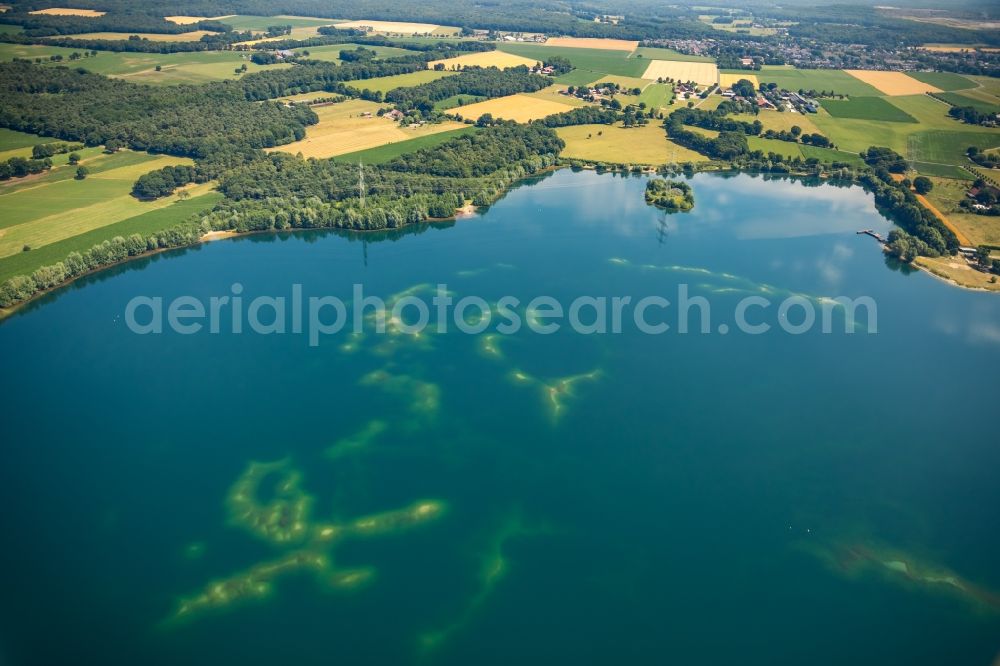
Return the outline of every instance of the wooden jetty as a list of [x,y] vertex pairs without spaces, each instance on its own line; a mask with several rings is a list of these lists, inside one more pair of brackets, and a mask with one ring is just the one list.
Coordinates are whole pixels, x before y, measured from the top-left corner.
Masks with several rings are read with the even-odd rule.
[[887,244],[888,240],[878,233],[871,229],[866,229],[864,230],[860,230],[856,232],[859,235],[867,235],[874,238],[878,241],[883,244]]

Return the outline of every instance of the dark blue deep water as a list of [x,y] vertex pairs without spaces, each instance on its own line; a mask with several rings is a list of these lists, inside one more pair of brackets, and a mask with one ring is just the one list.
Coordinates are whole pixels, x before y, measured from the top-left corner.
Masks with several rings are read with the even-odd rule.
[[[696,176],[694,212],[668,216],[643,203],[643,179],[563,171],[517,188],[489,210],[466,220],[379,236],[313,232],[228,239],[130,264],[73,285],[34,304],[1,324],[3,422],[0,452],[0,664],[16,666],[67,664],[830,664],[990,664],[1000,652],[1000,455],[996,421],[1000,364],[1000,297],[962,290],[891,264],[859,229],[890,229],[862,189],[748,177]],[[229,296],[236,282],[244,298],[289,296],[294,283],[308,296],[350,297],[356,282],[370,295],[431,297],[430,287],[444,282],[455,297],[549,296],[567,305],[578,296],[677,297],[680,284],[711,304],[710,334],[677,333],[677,312],[652,308],[649,319],[672,323],[668,333],[647,336],[627,322],[619,334],[449,333],[328,335],[311,347],[306,334],[235,334],[225,320],[219,333],[135,335],[125,324],[126,305],[132,297]],[[778,303],[793,296],[818,308],[824,297],[871,297],[877,306],[877,333],[844,333],[844,311],[833,309],[833,332],[785,333]],[[733,310],[748,295],[771,299],[747,317],[773,329],[758,336],[737,331]]]

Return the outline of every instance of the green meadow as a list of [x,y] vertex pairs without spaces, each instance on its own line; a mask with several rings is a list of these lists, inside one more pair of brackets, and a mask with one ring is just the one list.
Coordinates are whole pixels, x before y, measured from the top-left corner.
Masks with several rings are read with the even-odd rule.
[[[76,60],[68,59],[73,52],[82,53],[82,49],[49,46],[4,44],[0,43],[0,60],[7,61],[17,58],[48,58],[53,55],[63,55],[63,61],[49,64],[80,67],[95,73],[122,78],[144,84],[167,85],[186,83],[198,83],[238,77],[234,70],[246,64],[249,72],[262,71],[267,68],[281,68],[290,66],[283,64],[260,66],[250,62],[248,55],[233,51],[211,51],[163,54],[151,53],[123,53],[99,51],[97,55]],[[154,70],[159,65],[162,71]]]
[[[790,68],[764,66],[761,71],[753,72],[760,83],[776,83],[779,87],[793,91],[803,90],[832,91],[837,94],[852,96],[861,96],[876,97],[882,95],[880,91],[841,70],[801,70]],[[728,73],[748,73],[743,70],[724,70]]]
[[893,122],[916,123],[917,120],[898,107],[890,103],[881,97],[852,97],[847,100],[840,100],[830,99],[822,101],[822,106],[832,116],[839,118],[847,118]]
[[[614,75],[640,77],[649,65],[649,60],[645,58],[630,58],[630,52],[595,49],[564,47],[551,47],[538,44],[512,43],[499,43],[496,47],[502,51],[541,61],[554,56],[564,57],[578,70],[584,70],[599,74],[590,81],[595,81],[605,75]],[[580,84],[591,82],[581,81]]]
[[361,90],[380,91],[385,93],[396,88],[414,86],[448,76],[456,74],[456,72],[425,70],[421,70],[411,73],[346,82],[351,86]]
[[986,113],[991,113],[1000,111],[1000,107],[996,104],[969,96],[961,93],[951,92],[946,92],[942,93],[936,93],[935,96],[957,107],[972,107],[981,112]]
[[[39,175],[0,183],[0,208],[5,212],[0,221],[0,263],[9,257],[22,255],[25,245],[33,252],[52,244],[68,240],[143,214],[168,207],[181,199],[176,195],[150,202],[137,200],[130,195],[132,184],[142,174],[171,164],[190,164],[191,160],[123,150],[109,156],[95,147],[81,151],[82,163],[90,172],[85,179],[75,179],[76,167],[64,164]],[[208,192],[212,187],[206,184],[191,188],[191,198]]]
[[648,108],[658,108],[667,106],[674,95],[673,87],[671,85],[652,83],[645,87],[638,99],[639,102],[644,102]]
[[0,281],[19,275],[29,274],[38,268],[61,261],[72,252],[83,252],[96,245],[117,236],[126,236],[136,233],[147,236],[172,227],[194,214],[208,211],[217,202],[223,198],[222,193],[210,192],[184,200],[178,201],[166,207],[144,213],[59,241],[34,249],[29,252],[22,252],[0,259]]
[[944,91],[962,90],[977,87],[976,82],[960,75],[948,72],[909,72],[908,75],[912,78],[936,87]]
[[313,17],[295,17],[240,15],[220,19],[220,22],[230,26],[239,31],[266,31],[268,27],[280,25],[289,25],[294,28],[303,27],[317,27],[341,22],[345,19],[336,19]]
[[[4,128],[0,128],[0,153],[31,147],[37,144],[45,143],[57,140],[11,130]],[[6,159],[5,156],[0,159]]]
[[487,97],[478,96],[463,94],[459,94],[438,101],[433,104],[436,111],[443,111],[465,105],[479,102],[488,99]]
[[394,47],[361,45],[357,44],[349,43],[315,47],[311,47],[296,50],[296,55],[302,55],[302,51],[308,51],[308,58],[321,61],[340,62],[339,55],[342,50],[351,50],[361,47],[370,50],[375,51],[377,57],[381,58],[405,55],[411,55],[415,52],[408,50]]
[[706,56],[689,55],[680,53],[672,49],[640,46],[632,53],[631,57],[634,58],[650,60],[654,59],[665,60],[689,62],[714,62],[713,58]]

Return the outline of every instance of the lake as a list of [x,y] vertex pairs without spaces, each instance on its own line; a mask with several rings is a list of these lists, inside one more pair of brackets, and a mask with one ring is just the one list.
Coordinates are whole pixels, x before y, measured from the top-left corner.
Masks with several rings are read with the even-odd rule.
[[[0,554],[0,664],[508,664],[512,663],[753,664],[989,664],[1000,651],[999,450],[995,428],[1000,347],[1000,300],[894,265],[860,229],[891,229],[861,188],[748,176],[696,175],[694,211],[670,216],[643,203],[644,178],[561,171],[519,186],[486,212],[452,223],[363,236],[325,231],[249,236],[155,256],[102,273],[50,295],[2,323],[4,444],[0,456],[3,544]],[[208,302],[213,296],[288,297],[297,284],[305,296],[351,298],[354,283],[391,304],[408,295],[429,300],[439,283],[455,298],[551,297],[566,306],[579,297],[663,297],[677,305],[680,288],[710,304],[711,324],[701,333],[701,306],[689,309],[691,329],[683,335],[668,306],[646,312],[670,330],[652,335],[626,323],[619,332],[496,333],[388,330],[323,335],[236,333],[225,316],[218,332],[135,334],[127,323],[126,308],[135,296]],[[845,310],[833,309],[831,329],[791,333],[808,307],[869,296],[878,311],[844,330]],[[771,326],[759,335],[738,330],[734,313],[748,296],[769,300],[745,310],[746,319]],[[521,306],[520,318],[536,322],[540,312]]]

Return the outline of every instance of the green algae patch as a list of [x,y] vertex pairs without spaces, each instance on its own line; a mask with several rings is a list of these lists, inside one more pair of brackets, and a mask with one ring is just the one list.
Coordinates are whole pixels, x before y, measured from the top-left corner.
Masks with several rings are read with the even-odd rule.
[[927,593],[943,593],[963,601],[980,612],[1000,613],[1000,595],[996,591],[969,581],[940,563],[932,562],[913,553],[879,543],[865,540],[846,540],[825,544],[806,543],[802,548],[816,556],[832,570],[848,578],[855,578],[866,575],[875,575],[888,583]]
[[361,452],[369,448],[373,442],[386,432],[388,425],[385,421],[375,419],[370,421],[357,433],[339,440],[326,449],[325,454],[328,459],[333,460]]
[[[373,581],[378,573],[373,567],[342,568],[334,565],[333,550],[338,543],[350,538],[359,539],[402,532],[438,519],[445,514],[446,504],[436,499],[422,499],[402,508],[362,517],[342,523],[332,522],[310,523],[310,510],[313,499],[300,488],[301,474],[286,460],[268,463],[252,462],[232,487],[226,501],[231,525],[244,529],[257,539],[288,549],[283,555],[256,564],[229,576],[212,580],[197,594],[180,598],[175,611],[165,622],[166,626],[190,620],[206,613],[232,609],[248,602],[265,600],[273,593],[276,580],[304,573],[314,574],[318,587],[338,591],[356,590]],[[351,441],[352,445],[364,445],[385,430],[385,424],[373,420]],[[266,489],[272,491],[268,500],[259,499]]]
[[[276,544],[300,542],[306,535],[312,499],[299,488],[301,478],[299,472],[289,467],[288,461],[279,461],[272,463],[253,462],[233,486],[227,500],[227,506],[231,522],[248,530],[256,536]],[[273,495],[269,502],[261,502],[259,498],[264,480],[273,475],[278,477],[272,489]]]
[[543,403],[553,421],[557,421],[563,416],[566,409],[566,403],[576,397],[575,387],[582,382],[596,381],[600,376],[600,369],[584,373],[546,380],[534,377],[519,369],[513,369],[509,375],[510,380],[515,384],[528,386],[532,385],[540,387]]

